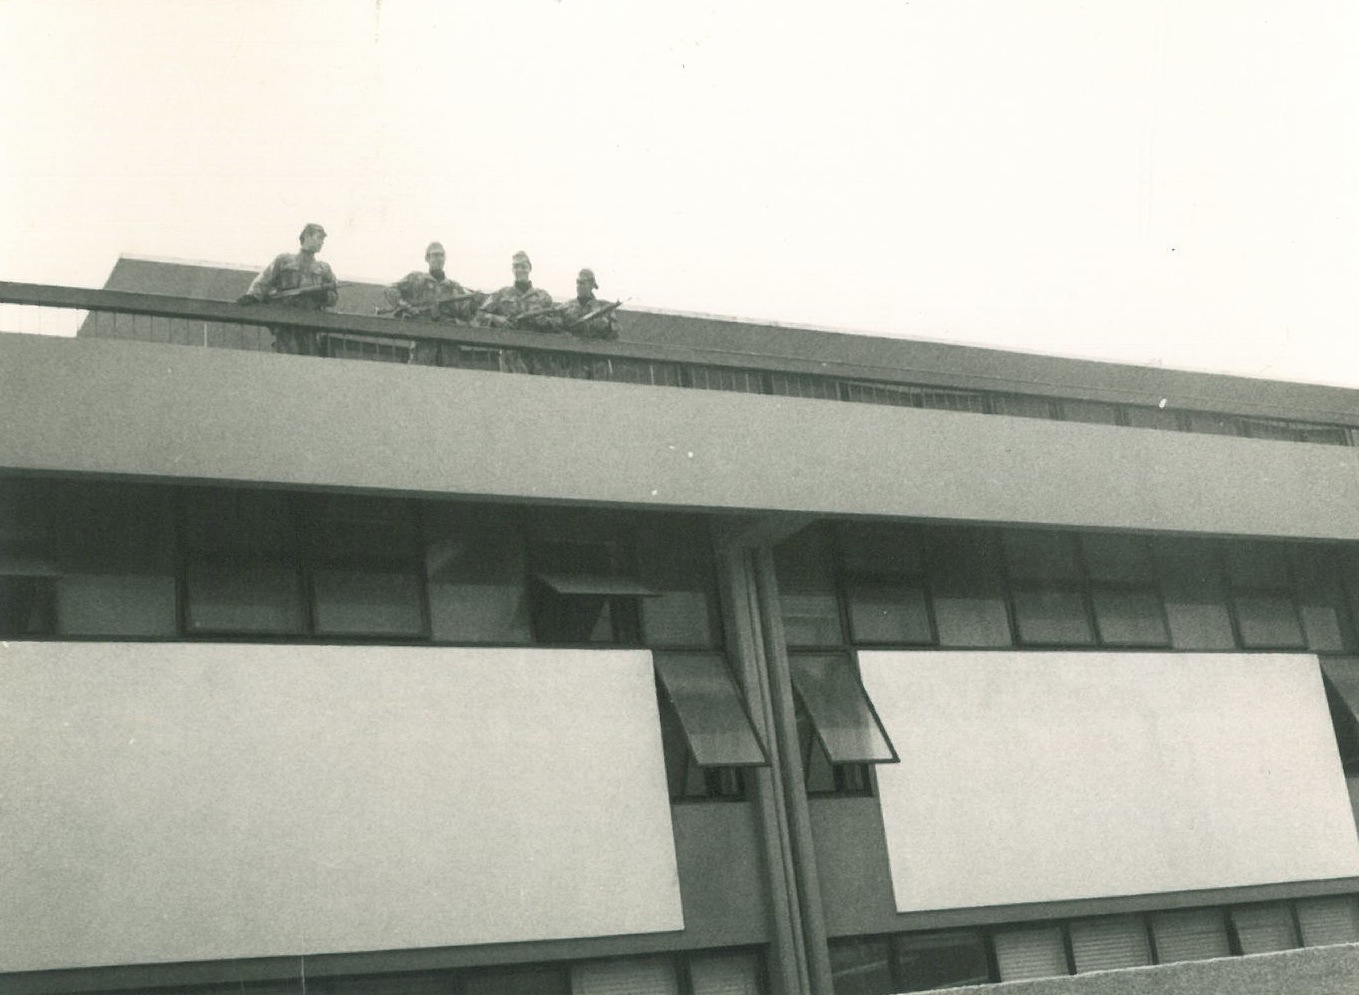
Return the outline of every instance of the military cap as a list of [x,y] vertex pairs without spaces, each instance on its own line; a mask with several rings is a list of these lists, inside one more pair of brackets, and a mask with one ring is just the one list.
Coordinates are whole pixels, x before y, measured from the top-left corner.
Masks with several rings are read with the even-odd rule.
[[526,252],[520,250],[515,253],[512,258],[512,263],[517,263],[522,262],[531,267],[531,262]]
[[598,289],[599,287],[593,270],[589,268],[582,268],[577,276],[578,281],[588,281],[593,289]]
[[313,233],[318,233],[324,237],[327,233],[322,225],[315,223],[307,223],[299,235],[299,239],[304,238]]
[[436,250],[443,252],[445,250],[443,244],[437,241],[432,241],[427,247],[425,255],[427,257]]

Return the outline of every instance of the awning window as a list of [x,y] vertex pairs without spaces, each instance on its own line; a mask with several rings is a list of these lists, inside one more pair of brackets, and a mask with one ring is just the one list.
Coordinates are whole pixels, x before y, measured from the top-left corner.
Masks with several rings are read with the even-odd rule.
[[899,758],[871,705],[857,672],[848,658],[838,654],[797,654],[790,658],[792,682],[814,724],[818,737],[833,764],[896,762]]
[[659,592],[630,577],[598,574],[569,574],[538,572],[535,576],[555,592],[565,596],[646,597],[658,597]]
[[675,710],[693,756],[699,767],[742,766],[763,766],[768,762],[763,748],[753,729],[740,692],[723,659],[717,654],[683,653],[663,653],[655,655],[655,668],[661,684]]

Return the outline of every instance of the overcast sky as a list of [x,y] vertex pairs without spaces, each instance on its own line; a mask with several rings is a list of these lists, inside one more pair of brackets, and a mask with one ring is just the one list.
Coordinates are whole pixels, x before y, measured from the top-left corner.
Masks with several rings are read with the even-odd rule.
[[331,233],[323,254],[342,278],[390,281],[419,266],[428,240],[443,240],[455,279],[485,290],[510,282],[510,254],[522,247],[533,257],[535,283],[564,298],[580,265],[595,267],[604,297],[654,307],[1099,358],[1359,386],[1359,341],[1354,331],[1359,265],[1359,9],[1351,0],[1196,0],[630,3],[587,0],[224,2],[137,0],[0,0],[0,279],[98,287],[121,253],[258,266],[295,244],[302,223],[319,220]]

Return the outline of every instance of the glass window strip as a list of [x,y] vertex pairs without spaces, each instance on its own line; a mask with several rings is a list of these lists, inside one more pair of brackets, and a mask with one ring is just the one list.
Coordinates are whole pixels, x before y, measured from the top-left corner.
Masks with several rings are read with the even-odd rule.
[[856,669],[847,656],[839,654],[793,654],[789,660],[794,688],[807,709],[819,741],[833,764],[896,762],[898,758],[884,727],[873,708]]
[[654,664],[660,682],[674,709],[695,761],[702,768],[733,766],[764,766],[768,764],[767,755],[751,723],[743,697],[720,654],[684,653],[654,653]]

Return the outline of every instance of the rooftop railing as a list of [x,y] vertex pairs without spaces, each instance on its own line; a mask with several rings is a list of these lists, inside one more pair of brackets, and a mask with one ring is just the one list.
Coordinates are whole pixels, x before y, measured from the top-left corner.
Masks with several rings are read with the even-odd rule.
[[279,330],[304,355],[327,358],[423,365],[636,384],[1068,421],[1343,446],[1359,443],[1359,427],[1342,424],[1055,397],[1044,394],[962,389],[942,384],[903,382],[884,369],[880,380],[825,373],[826,362],[672,344],[585,340],[563,335],[262,305],[245,308],[231,302],[0,281],[0,329],[259,351],[272,350]]

